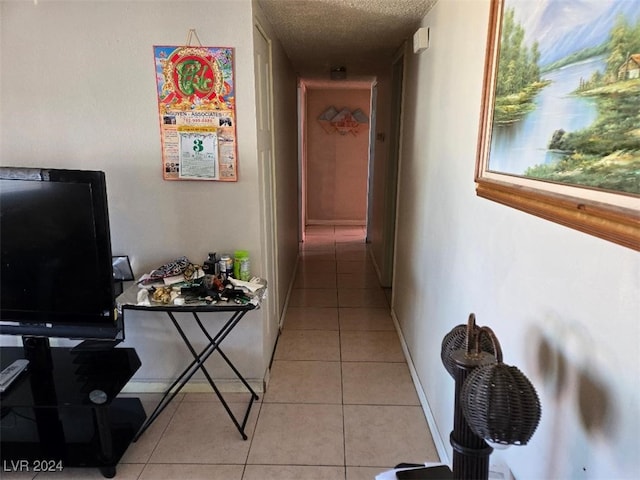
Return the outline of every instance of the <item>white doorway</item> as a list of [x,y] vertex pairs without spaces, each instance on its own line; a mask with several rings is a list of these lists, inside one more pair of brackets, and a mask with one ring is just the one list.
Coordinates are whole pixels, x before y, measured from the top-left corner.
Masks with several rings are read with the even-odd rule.
[[398,178],[401,150],[402,118],[404,65],[404,57],[401,53],[394,61],[392,68],[391,89],[390,127],[389,136],[389,154],[385,176],[385,193],[383,229],[383,255],[380,276],[382,287],[391,287],[393,283],[395,252],[395,246],[397,206],[397,194]]
[[[373,148],[371,144],[372,80],[358,81],[303,80],[299,88],[299,132],[300,158],[299,167],[301,227],[300,238],[304,239],[305,226],[312,225],[367,226],[370,160],[373,154]],[[360,119],[367,119],[352,130],[342,131],[332,128],[324,114],[331,111],[340,112],[356,112]]]
[[275,169],[273,155],[274,148],[273,125],[273,108],[272,104],[273,94],[272,71],[271,42],[260,25],[256,23],[254,30],[255,67],[256,83],[256,110],[257,138],[259,161],[261,212],[261,231],[263,240],[262,251],[262,270],[274,287],[270,289],[269,294],[262,307],[266,312],[267,318],[265,334],[265,352],[270,352],[278,334],[279,326],[278,271],[277,266],[277,231]]

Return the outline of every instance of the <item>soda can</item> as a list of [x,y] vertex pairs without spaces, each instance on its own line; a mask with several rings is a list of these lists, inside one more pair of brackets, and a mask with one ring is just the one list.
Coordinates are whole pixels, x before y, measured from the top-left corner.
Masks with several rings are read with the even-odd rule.
[[223,279],[226,279],[233,276],[233,260],[231,256],[227,254],[223,254],[225,255],[221,255],[219,263],[220,267],[220,274]]

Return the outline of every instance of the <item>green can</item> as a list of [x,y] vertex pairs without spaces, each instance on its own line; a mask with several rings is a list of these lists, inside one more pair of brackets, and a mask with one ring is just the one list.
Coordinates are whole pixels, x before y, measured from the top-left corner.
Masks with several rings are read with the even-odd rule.
[[251,277],[250,268],[250,260],[248,251],[244,250],[236,250],[234,253],[234,278],[244,281],[249,281]]
[[233,254],[233,276],[239,280],[247,282],[251,279],[251,263],[249,260],[249,252],[246,250],[236,250]]

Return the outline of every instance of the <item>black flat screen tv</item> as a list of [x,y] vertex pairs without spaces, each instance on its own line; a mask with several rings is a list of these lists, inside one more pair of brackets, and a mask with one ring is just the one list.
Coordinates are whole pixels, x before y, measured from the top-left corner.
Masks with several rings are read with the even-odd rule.
[[111,244],[105,175],[99,171],[73,170],[15,167],[0,167],[0,334],[77,339],[120,340],[124,337],[123,325],[117,314],[115,307]]

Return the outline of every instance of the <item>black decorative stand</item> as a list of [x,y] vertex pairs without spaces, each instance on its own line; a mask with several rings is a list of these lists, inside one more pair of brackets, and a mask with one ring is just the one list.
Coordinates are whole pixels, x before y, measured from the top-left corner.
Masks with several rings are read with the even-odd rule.
[[[489,327],[476,327],[474,313],[469,316],[467,325],[458,325],[443,338],[441,358],[445,367],[455,381],[454,426],[449,438],[453,451],[453,471],[445,466],[416,468],[397,472],[395,477],[400,480],[489,480],[489,459],[493,449],[485,440],[504,445],[525,445],[536,429],[540,419],[540,404],[534,388],[525,376],[517,368],[503,364],[501,346],[493,332]],[[403,463],[396,468],[408,466]]]
[[454,426],[450,436],[450,443],[453,449],[453,473],[451,478],[458,480],[477,480],[488,479],[489,469],[489,457],[493,450],[486,442],[472,431],[463,413],[461,402],[462,397],[461,393],[464,382],[472,371],[480,366],[495,362],[495,358],[490,354],[483,352],[479,355],[468,356],[464,350],[458,350],[452,354],[456,365],[454,373],[455,388]]

